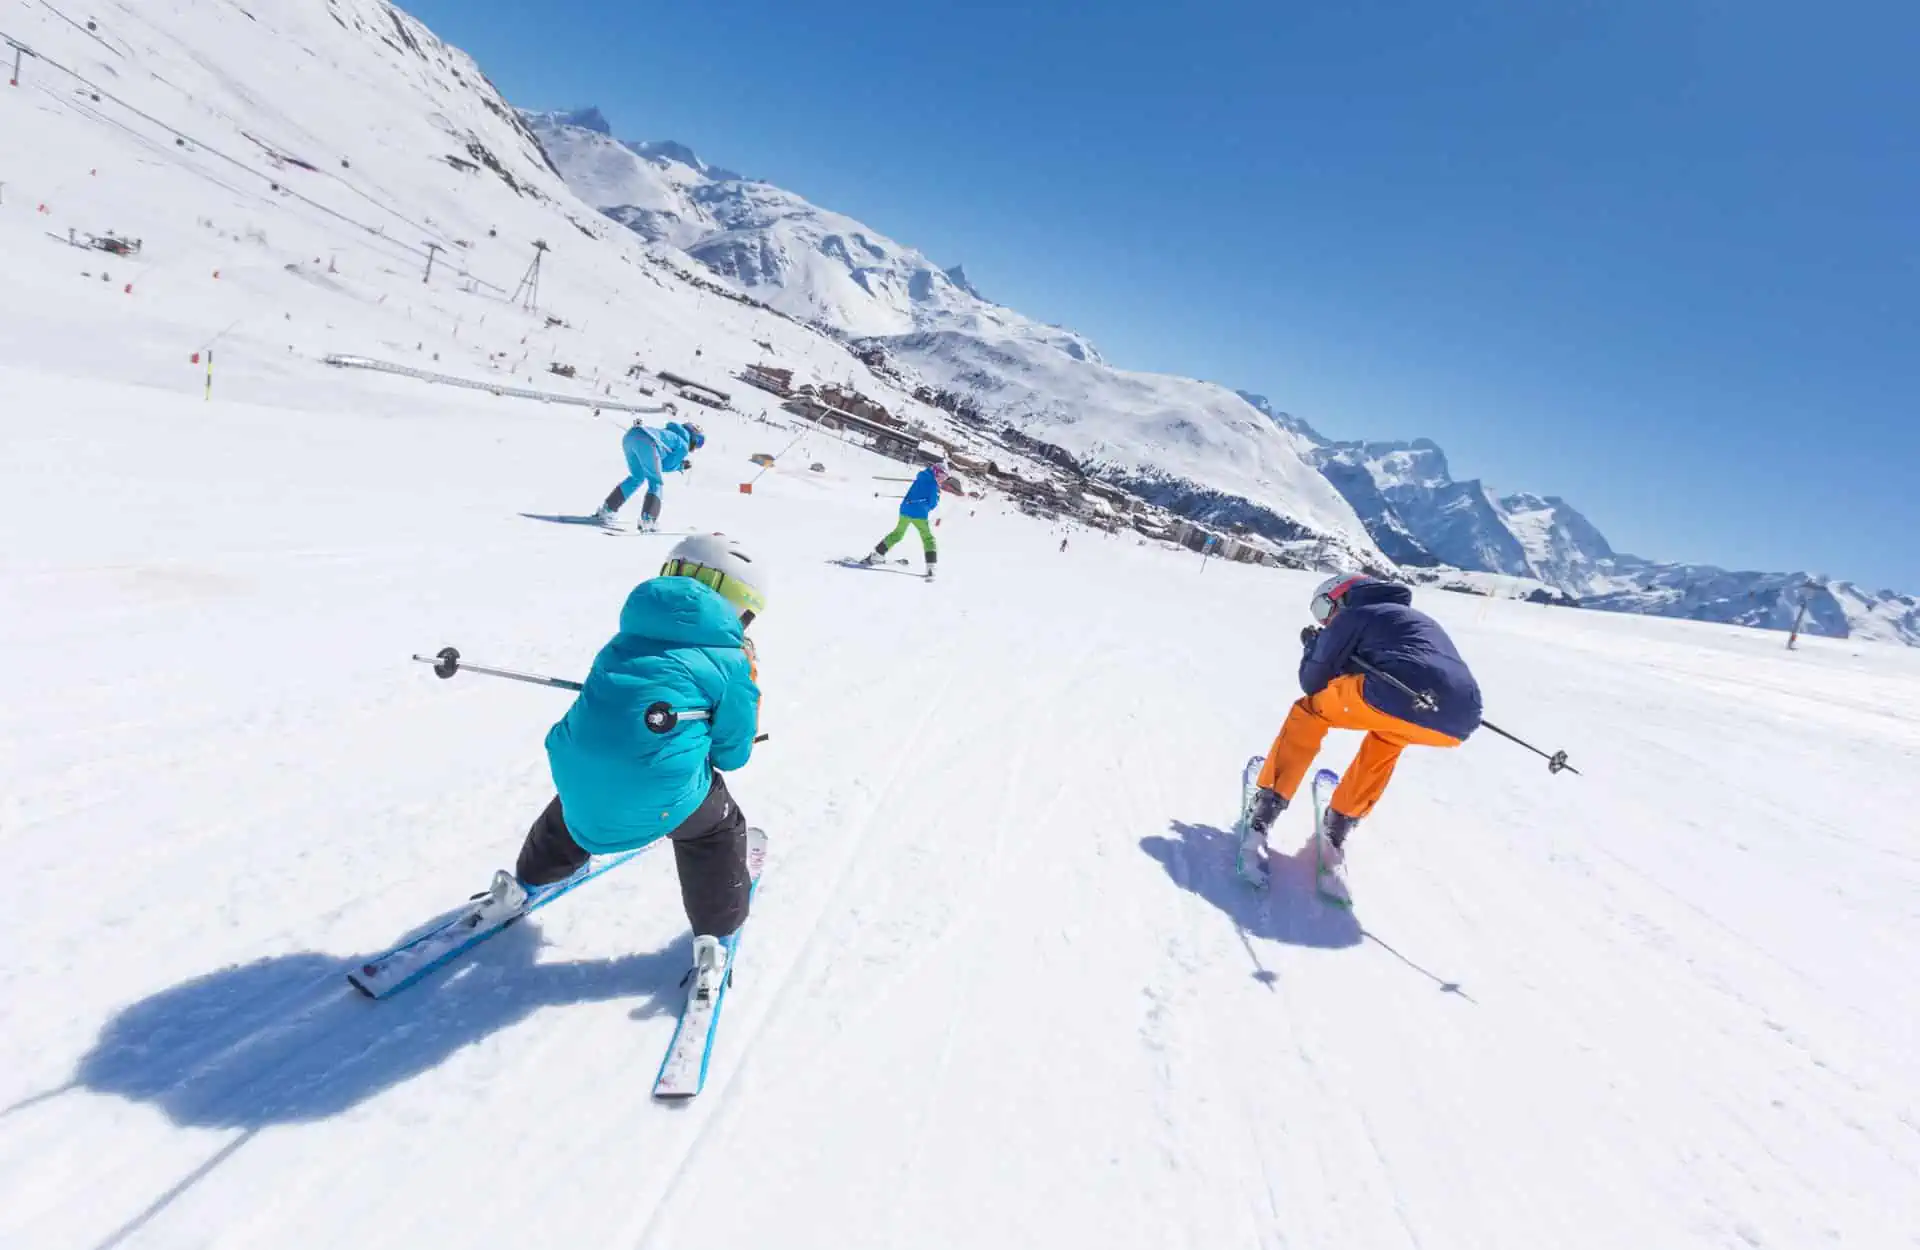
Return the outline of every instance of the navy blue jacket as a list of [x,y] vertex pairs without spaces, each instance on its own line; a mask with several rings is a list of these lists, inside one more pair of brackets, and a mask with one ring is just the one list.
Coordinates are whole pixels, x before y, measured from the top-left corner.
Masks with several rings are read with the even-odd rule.
[[1366,674],[1362,693],[1367,703],[1379,711],[1464,741],[1481,724],[1482,702],[1477,682],[1442,627],[1431,617],[1411,607],[1412,590],[1394,583],[1367,581],[1350,588],[1334,616],[1303,657],[1299,671],[1300,686],[1307,695],[1317,694],[1339,675],[1363,671],[1356,657],[1399,679],[1414,690],[1431,694],[1438,705],[1434,711],[1422,710],[1411,697],[1374,674]]

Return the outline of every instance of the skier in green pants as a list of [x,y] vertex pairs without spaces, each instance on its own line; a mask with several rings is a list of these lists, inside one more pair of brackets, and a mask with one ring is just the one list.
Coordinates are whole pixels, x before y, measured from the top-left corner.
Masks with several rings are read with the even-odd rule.
[[926,566],[926,578],[932,581],[938,556],[937,547],[928,518],[931,511],[938,506],[941,489],[948,476],[948,471],[944,463],[936,462],[917,475],[902,501],[898,521],[895,527],[862,562],[870,565],[885,557],[891,548],[902,540],[910,527],[918,530]]

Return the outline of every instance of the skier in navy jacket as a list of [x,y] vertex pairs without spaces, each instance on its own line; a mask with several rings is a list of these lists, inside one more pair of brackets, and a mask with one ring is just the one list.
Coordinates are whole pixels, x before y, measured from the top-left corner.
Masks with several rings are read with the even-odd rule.
[[[1330,728],[1365,731],[1367,735],[1331,800],[1324,835],[1338,860],[1348,833],[1380,801],[1405,746],[1455,747],[1481,725],[1482,700],[1478,684],[1446,633],[1433,618],[1411,607],[1410,588],[1361,576],[1328,578],[1315,592],[1311,608],[1318,624],[1302,631],[1304,651],[1298,674],[1304,697],[1295,702],[1265,761],[1248,818],[1253,830],[1263,839],[1273,820],[1294,798]],[[1392,682],[1364,669],[1360,662],[1429,697],[1417,700]]]

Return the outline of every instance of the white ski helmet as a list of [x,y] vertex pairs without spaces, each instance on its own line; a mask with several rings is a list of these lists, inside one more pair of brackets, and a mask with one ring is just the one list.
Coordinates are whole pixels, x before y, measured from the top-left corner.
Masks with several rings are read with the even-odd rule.
[[722,534],[691,535],[675,545],[661,569],[660,576],[687,576],[713,589],[735,606],[745,625],[765,610],[767,600],[767,577],[765,569],[743,550],[739,543]]
[[1347,593],[1355,586],[1368,580],[1364,575],[1352,574],[1342,574],[1326,579],[1317,587],[1310,601],[1310,610],[1316,622],[1324,626],[1339,609]]

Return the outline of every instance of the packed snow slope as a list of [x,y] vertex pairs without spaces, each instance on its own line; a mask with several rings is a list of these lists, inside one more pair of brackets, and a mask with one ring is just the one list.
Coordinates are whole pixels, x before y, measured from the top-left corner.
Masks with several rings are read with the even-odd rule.
[[[720,418],[695,471],[668,487],[666,521],[736,534],[775,571],[773,607],[757,625],[770,740],[736,778],[737,796],[774,843],[705,1096],[678,1111],[647,1098],[689,947],[667,854],[644,856],[389,1003],[353,996],[343,969],[479,889],[550,794],[540,741],[566,696],[475,676],[441,682],[407,656],[453,643],[477,660],[577,676],[671,542],[536,519],[585,510],[621,472],[614,427],[584,414],[344,375],[310,379],[297,411],[8,368],[0,443],[0,659],[4,831],[12,873],[0,987],[0,1245],[64,1247],[418,1246],[468,1234],[478,1218],[531,1246],[1761,1246],[1905,1244],[1917,1222],[1914,1055],[1920,665],[1909,651],[1812,640],[1794,654],[1753,632],[1434,594],[1425,598],[1477,668],[1498,721],[1572,755],[1586,776],[1558,776],[1486,733],[1451,754],[1415,752],[1353,845],[1356,913],[1317,902],[1297,856],[1259,898],[1231,872],[1238,765],[1265,745],[1294,694],[1291,638],[1313,580],[1075,532],[1064,555],[1053,531],[990,503],[942,508],[942,581],[826,563],[867,546],[892,518],[869,478],[893,466],[822,439],[744,496],[734,488],[764,427]],[[1275,839],[1291,855],[1307,837],[1296,811]],[[1354,741],[1335,734],[1325,762],[1342,767]]]

